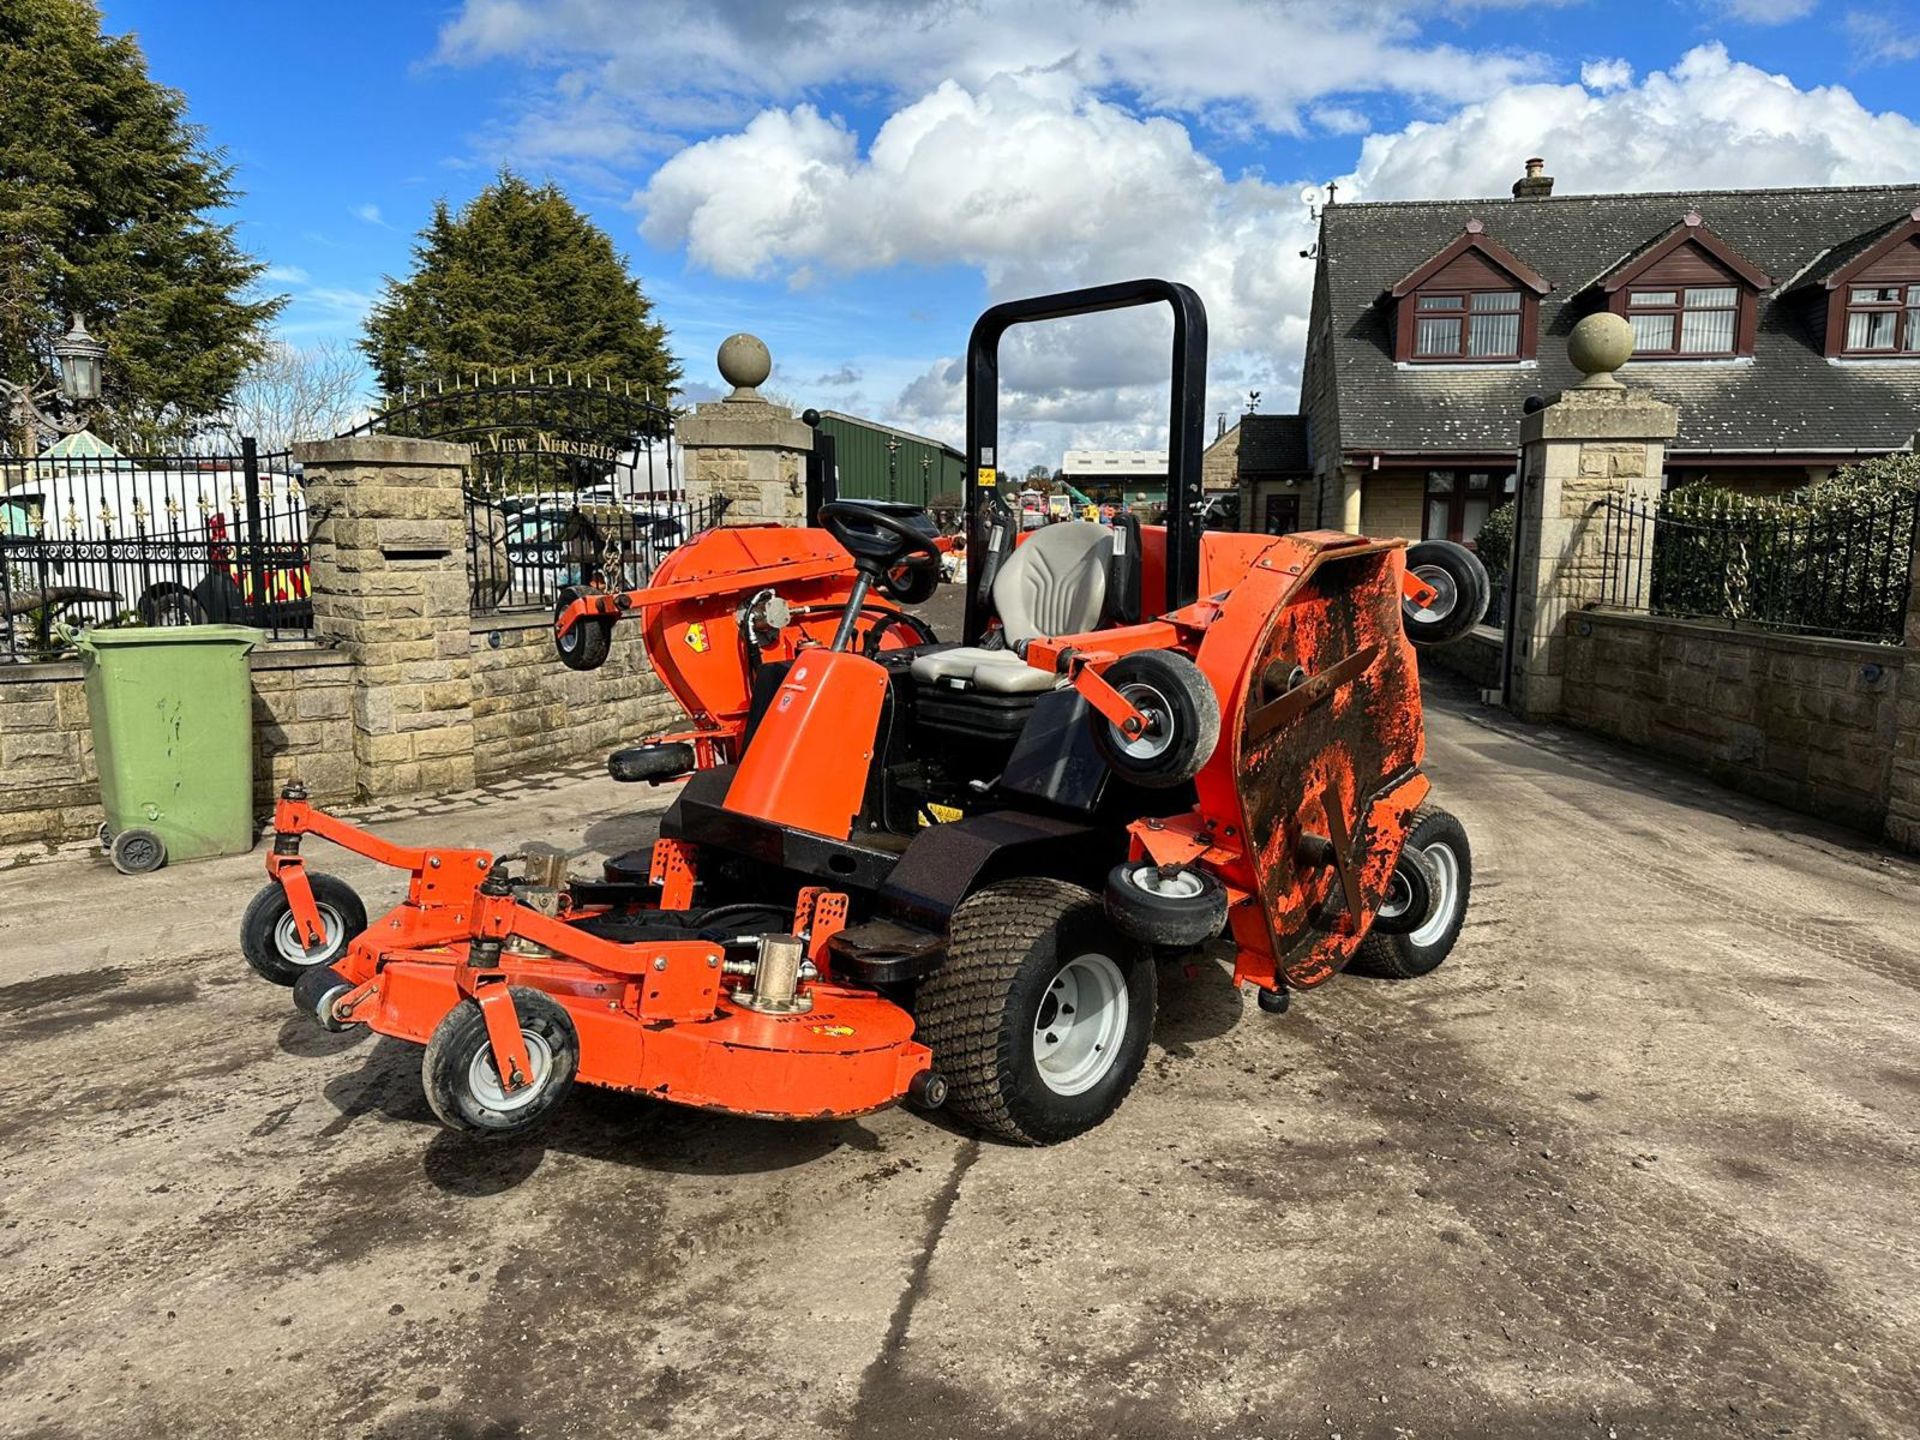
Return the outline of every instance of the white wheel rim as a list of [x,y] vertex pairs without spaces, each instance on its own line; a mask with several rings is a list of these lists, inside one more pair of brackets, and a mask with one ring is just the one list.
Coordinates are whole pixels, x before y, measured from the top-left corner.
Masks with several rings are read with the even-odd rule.
[[1036,1018],[1033,1040],[1035,1063],[1042,1081],[1055,1094],[1067,1096],[1082,1094],[1099,1083],[1115,1065],[1128,1024],[1130,1002],[1125,977],[1111,958],[1091,952],[1068,961],[1051,981]]
[[1137,682],[1119,686],[1121,695],[1151,722],[1149,728],[1130,740],[1117,726],[1110,727],[1117,745],[1130,758],[1142,761],[1155,759],[1166,751],[1172,742],[1172,705],[1157,688]]
[[1432,891],[1432,902],[1428,920],[1408,936],[1413,944],[1420,947],[1431,946],[1443,939],[1453,920],[1460,900],[1460,863],[1457,854],[1445,842],[1435,842],[1424,847]]
[[1412,617],[1422,623],[1434,623],[1449,616],[1458,605],[1459,593],[1452,576],[1443,568],[1436,566],[1418,566],[1413,570],[1414,576],[1435,590],[1435,597],[1427,606],[1411,608]]
[[535,1033],[522,1029],[522,1038],[532,1073],[528,1084],[510,1093],[506,1091],[495,1068],[490,1044],[484,1041],[469,1064],[468,1087],[475,1100],[486,1109],[498,1113],[513,1113],[532,1103],[541,1093],[552,1069],[552,1052],[545,1040]]
[[309,951],[302,945],[295,919],[290,910],[279,918],[274,931],[274,944],[280,958],[293,965],[317,965],[333,957],[344,929],[344,924],[337,910],[328,904],[318,904],[316,908],[322,925],[324,940],[315,950]]
[[1203,894],[1204,883],[1199,874],[1191,869],[1181,868],[1165,876],[1157,865],[1147,864],[1133,868],[1128,877],[1134,887],[1148,894],[1171,899],[1193,899]]

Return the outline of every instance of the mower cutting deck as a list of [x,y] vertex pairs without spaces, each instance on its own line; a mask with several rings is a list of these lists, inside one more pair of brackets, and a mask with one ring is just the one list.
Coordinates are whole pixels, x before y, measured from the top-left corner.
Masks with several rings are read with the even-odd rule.
[[[1112,1114],[1140,1072],[1152,1033],[1156,955],[1230,937],[1236,981],[1255,986],[1266,1010],[1352,966],[1404,979],[1439,965],[1458,936],[1471,884],[1470,848],[1456,820],[1428,803],[1414,642],[1444,642],[1468,631],[1486,607],[1486,574],[1462,548],[1320,532],[1274,537],[1198,530],[1206,316],[1185,286],[1145,281],[996,306],[975,327],[969,354],[970,555],[976,557],[964,644],[942,643],[898,603],[925,594],[941,543],[915,507],[820,497],[819,528],[714,530],[675,551],[644,590],[565,592],[555,622],[559,659],[582,670],[605,663],[619,622],[637,622],[649,662],[688,713],[688,727],[609,757],[617,780],[685,780],[652,848],[609,860],[598,878],[572,878],[556,851],[499,858],[476,850],[397,847],[311,807],[296,784],[281,797],[269,875],[241,926],[246,957],[328,1029],[356,1024],[426,1045],[422,1079],[436,1114],[456,1129],[503,1134],[534,1124],[578,1080],[728,1112],[799,1119],[851,1116],[899,1101],[949,1106],[999,1137],[1031,1144],[1070,1139]],[[1059,523],[1021,537],[995,473],[998,342],[1013,324],[1163,302],[1176,318],[1167,525]],[[408,872],[407,899],[373,923],[350,888],[305,866],[310,835]]]

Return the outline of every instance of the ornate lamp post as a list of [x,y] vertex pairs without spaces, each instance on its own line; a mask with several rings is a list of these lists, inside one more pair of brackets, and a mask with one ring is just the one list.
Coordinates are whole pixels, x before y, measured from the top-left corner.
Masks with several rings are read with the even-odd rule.
[[[71,329],[51,347],[58,371],[58,383],[54,386],[21,385],[0,378],[0,393],[10,398],[15,430],[28,438],[32,447],[37,448],[41,430],[57,436],[74,433],[86,427],[84,407],[100,399],[105,347],[88,332],[81,316],[74,314]],[[57,395],[65,402],[69,413],[59,416],[49,415],[41,405]]]

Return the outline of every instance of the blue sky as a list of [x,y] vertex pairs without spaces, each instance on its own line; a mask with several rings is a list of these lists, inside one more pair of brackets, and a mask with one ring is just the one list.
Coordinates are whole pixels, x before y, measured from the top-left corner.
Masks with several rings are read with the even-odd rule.
[[[411,239],[438,196],[460,204],[504,165],[561,182],[613,237],[660,308],[696,399],[713,380],[712,350],[736,328],[760,333],[776,354],[775,388],[801,402],[850,409],[958,438],[957,357],[974,314],[993,298],[1153,272],[1197,284],[1214,317],[1214,407],[1236,413],[1245,389],[1262,389],[1264,409],[1293,408],[1311,279],[1304,188],[1338,178],[1343,199],[1502,194],[1528,154],[1544,154],[1561,193],[1785,183],[1858,183],[1920,179],[1920,12],[1889,0],[1669,0],[1548,4],[1508,0],[1114,3],[1110,0],[493,0],[285,5],[229,0],[100,0],[109,30],[137,32],[155,77],[186,92],[192,116],[236,163],[241,234],[291,299],[282,328],[297,345],[352,338],[384,274],[405,273]],[[1029,335],[1009,358],[1009,410],[1024,458],[1056,460],[1066,443],[1157,444],[1164,322],[1137,317],[1084,322],[1073,334]]]

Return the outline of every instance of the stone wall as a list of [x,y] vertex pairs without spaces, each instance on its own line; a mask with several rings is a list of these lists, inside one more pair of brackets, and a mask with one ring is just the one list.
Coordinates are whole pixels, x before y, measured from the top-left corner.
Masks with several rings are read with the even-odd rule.
[[1597,610],[1567,616],[1562,701],[1566,721],[1698,767],[1717,782],[1878,835],[1887,826],[1890,776],[1900,721],[1899,692],[1910,649],[1730,629],[1708,624]]
[[647,663],[636,624],[615,626],[612,656],[599,671],[579,672],[564,668],[556,658],[550,617],[537,615],[478,617],[471,622],[472,647],[474,767],[477,779],[484,782],[514,772],[561,765],[604,754],[652,734],[682,726],[684,713]]
[[1425,499],[1425,472],[1407,471],[1383,471],[1367,475],[1363,481],[1360,532],[1371,537],[1404,537],[1417,542],[1422,536]]
[[[0,846],[12,848],[85,838],[103,821],[82,663],[76,660],[0,667]],[[344,654],[315,647],[297,646],[258,650],[250,657],[253,690],[255,799],[261,815],[269,811],[280,784],[296,772],[306,779],[315,799],[327,803],[351,800],[355,793],[351,726],[348,716],[350,666]]]

